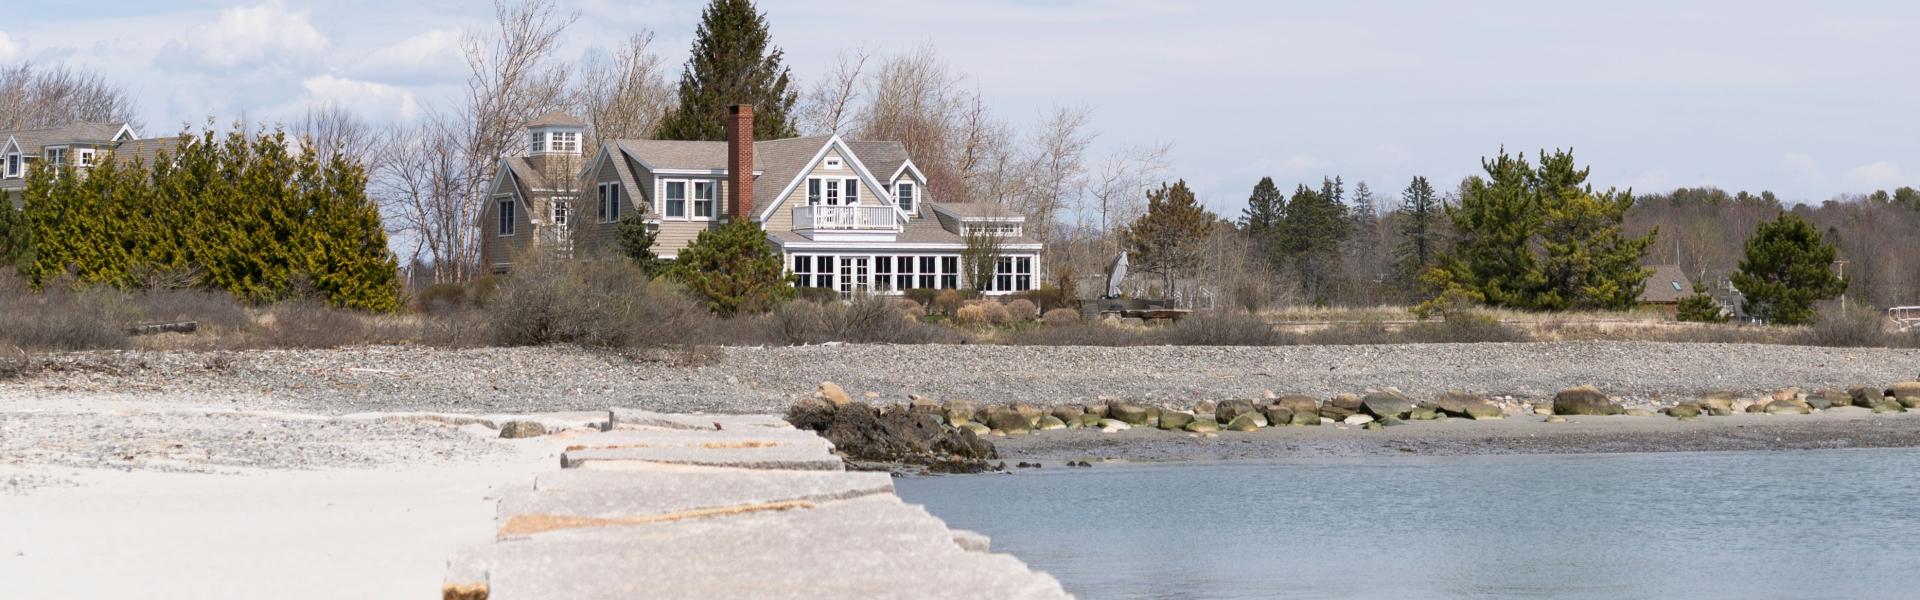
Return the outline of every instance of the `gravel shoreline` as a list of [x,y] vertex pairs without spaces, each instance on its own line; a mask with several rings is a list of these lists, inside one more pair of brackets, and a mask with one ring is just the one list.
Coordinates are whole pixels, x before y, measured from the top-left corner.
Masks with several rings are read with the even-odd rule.
[[529,412],[603,409],[614,404],[666,412],[777,413],[827,379],[872,402],[901,402],[909,392],[938,399],[1059,403],[1110,397],[1159,403],[1254,397],[1264,390],[1325,395],[1393,386],[1417,398],[1453,389],[1521,399],[1543,399],[1566,387],[1588,383],[1635,404],[1659,404],[1713,389],[1755,394],[1785,387],[1820,388],[1877,385],[1912,379],[1920,372],[1920,350],[1639,342],[1553,342],[1265,347],[1055,347],[959,345],[832,345],[797,347],[741,347],[683,353],[615,353],[564,347],[448,349],[401,347],[229,352],[90,352],[40,356],[44,370],[0,384],[0,410],[11,404],[79,396],[137,402],[158,401],[332,414],[368,411]]

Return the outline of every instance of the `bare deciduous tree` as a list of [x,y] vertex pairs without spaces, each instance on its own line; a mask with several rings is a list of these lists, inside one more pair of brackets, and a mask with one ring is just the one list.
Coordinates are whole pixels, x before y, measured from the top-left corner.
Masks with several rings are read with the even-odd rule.
[[841,53],[837,58],[835,66],[802,97],[799,119],[800,130],[805,135],[827,135],[844,133],[849,126],[859,95],[861,74],[872,53],[862,47]]
[[132,95],[119,85],[108,82],[97,74],[88,71],[71,69],[64,66],[38,67],[26,61],[0,68],[0,129],[26,129],[52,127],[77,122],[130,122],[139,130],[140,125],[135,118],[136,109]]
[[340,155],[362,163],[370,174],[380,169],[378,161],[384,153],[375,152],[381,141],[378,132],[364,120],[338,104],[329,102],[311,106],[290,127],[289,135],[300,140],[307,150],[315,153],[324,162]]
[[675,92],[668,81],[665,60],[649,48],[655,35],[649,30],[630,35],[609,60],[590,61],[581,68],[575,91],[575,104],[587,123],[590,145],[598,140],[652,138],[660,120],[675,101]]

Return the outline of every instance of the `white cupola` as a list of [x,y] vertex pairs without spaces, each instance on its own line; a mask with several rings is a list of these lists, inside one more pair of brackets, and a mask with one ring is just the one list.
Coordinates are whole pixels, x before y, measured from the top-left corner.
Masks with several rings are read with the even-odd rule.
[[528,136],[529,148],[528,156],[532,157],[553,155],[578,156],[582,154],[582,133],[584,129],[584,123],[575,117],[559,112],[553,112],[538,118],[526,126]]

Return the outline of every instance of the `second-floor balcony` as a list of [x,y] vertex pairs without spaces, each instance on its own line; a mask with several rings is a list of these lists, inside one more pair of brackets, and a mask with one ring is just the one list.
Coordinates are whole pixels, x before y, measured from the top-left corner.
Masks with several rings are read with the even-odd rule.
[[891,206],[881,205],[811,205],[793,207],[794,229],[816,231],[881,231],[892,232],[898,229],[897,213]]

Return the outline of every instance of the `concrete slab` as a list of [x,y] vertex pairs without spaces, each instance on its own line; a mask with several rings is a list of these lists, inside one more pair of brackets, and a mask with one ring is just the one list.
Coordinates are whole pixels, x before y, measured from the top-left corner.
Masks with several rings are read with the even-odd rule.
[[812,509],[559,532],[475,548],[455,558],[449,569],[449,585],[484,580],[490,600],[677,598],[754,598],[777,599],[852,598],[1069,598],[1057,581],[1048,575],[1031,571],[1015,557],[964,550],[939,519],[888,494],[828,503]]
[[781,469],[843,471],[841,460],[831,454],[832,446],[827,440],[811,433],[788,429],[752,429],[711,431],[647,429],[603,432],[571,438],[562,459],[562,468],[576,468],[589,461],[633,461],[762,469]]
[[768,510],[789,510],[826,502],[893,492],[891,476],[885,473],[799,471],[615,472],[571,469],[540,475],[534,490],[512,492],[500,500],[496,523],[501,538],[535,535],[562,529],[611,526],[718,516]]
[[695,430],[724,430],[754,428],[792,428],[783,419],[774,415],[682,414],[668,414],[638,409],[616,407],[609,410],[609,429],[632,427],[644,427]]
[[778,444],[785,445],[818,446],[831,451],[831,442],[813,432],[790,429],[755,428],[735,430],[703,430],[629,429],[600,432],[583,432],[558,436],[567,441],[569,447],[578,446],[600,448],[619,446],[689,446],[706,445],[719,446],[730,445],[741,446]]

